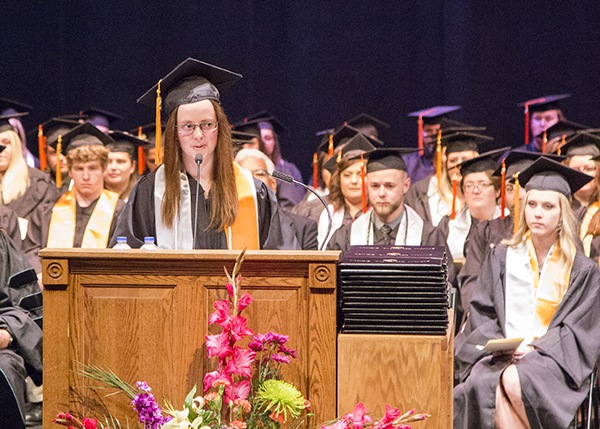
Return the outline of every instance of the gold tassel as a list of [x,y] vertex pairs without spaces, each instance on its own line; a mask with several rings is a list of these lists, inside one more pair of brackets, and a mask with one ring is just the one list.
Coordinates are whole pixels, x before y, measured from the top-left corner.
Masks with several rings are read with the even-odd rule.
[[342,160],[342,149],[339,149],[337,156],[336,163],[339,164]]
[[514,205],[513,215],[514,225],[514,233],[516,233],[519,227],[519,202],[520,204],[519,197],[520,185],[518,177],[520,173],[516,173],[512,176],[515,178]]
[[60,159],[62,148],[62,136],[60,135],[59,134],[58,138],[56,150],[57,159],[56,176],[56,184],[57,188],[61,188],[62,186],[61,164]]
[[161,113],[162,102],[161,93],[161,86],[162,78],[158,83],[156,103],[156,130],[155,153],[156,151],[155,160],[155,165],[161,165],[163,161],[162,160],[162,136]]
[[442,147],[441,143],[442,131],[441,128],[438,132],[437,140],[436,157],[436,173],[438,184],[439,187],[441,183],[442,169]]

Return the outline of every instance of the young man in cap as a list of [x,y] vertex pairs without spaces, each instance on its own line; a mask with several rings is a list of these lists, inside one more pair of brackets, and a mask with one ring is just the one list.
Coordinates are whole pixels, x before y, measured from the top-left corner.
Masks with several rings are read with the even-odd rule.
[[110,137],[115,141],[106,145],[110,152],[108,155],[108,163],[104,177],[104,183],[105,189],[119,194],[119,199],[127,202],[130,194],[138,178],[138,154],[144,151],[147,142],[128,133],[119,131],[114,131],[109,133]]
[[[544,131],[560,121],[565,120],[564,115],[559,105],[559,101],[570,97],[570,94],[562,94],[558,95],[550,95],[530,100],[518,105],[523,106],[525,111],[525,144],[518,149],[534,152],[543,152],[544,140]],[[529,141],[531,133],[533,140]]]
[[[275,193],[277,186],[276,179],[270,176],[275,169],[273,162],[262,152],[257,149],[241,149],[236,155],[235,161],[242,167],[250,171],[254,177],[267,185]],[[287,223],[293,231],[302,250],[318,250],[317,231],[317,222],[302,216],[294,214],[283,209],[282,214],[283,221]]]
[[53,205],[40,206],[32,218],[30,227],[24,243],[24,249],[37,273],[41,272],[41,262],[37,252],[44,247],[106,248],[110,238],[116,227],[116,222],[125,206],[116,193],[104,189],[104,174],[108,161],[109,151],[104,145],[114,141],[89,123],[84,123],[60,138],[67,156],[69,175],[73,182],[73,190],[66,193]]

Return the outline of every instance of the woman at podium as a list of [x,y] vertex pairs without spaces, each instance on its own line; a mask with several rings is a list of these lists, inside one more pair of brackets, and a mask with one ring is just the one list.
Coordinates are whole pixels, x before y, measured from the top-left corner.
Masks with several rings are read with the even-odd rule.
[[299,248],[292,232],[281,221],[276,197],[266,185],[253,178],[251,174],[234,163],[230,125],[220,103],[220,91],[235,83],[241,75],[188,57],[137,101],[157,108],[157,147],[160,141],[161,109],[168,114],[164,143],[164,160],[158,159],[159,169],[141,178],[131,193],[126,209],[119,222],[115,236],[126,236],[131,247],[140,247],[148,235],[154,237],[159,249],[292,249]]
[[600,267],[576,248],[577,233],[569,201],[571,195],[593,178],[543,157],[521,172],[518,178],[527,191],[523,206],[519,212],[518,228],[513,238],[492,249],[483,265],[472,298],[464,330],[456,337],[455,352],[459,384],[454,390],[454,428],[468,428],[494,427],[501,428],[566,428],[574,419],[578,408],[589,391],[589,379],[598,358],[600,343]]

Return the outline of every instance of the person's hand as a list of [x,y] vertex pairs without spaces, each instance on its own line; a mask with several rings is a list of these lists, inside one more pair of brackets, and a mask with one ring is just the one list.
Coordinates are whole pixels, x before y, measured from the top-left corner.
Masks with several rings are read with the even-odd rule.
[[10,333],[6,330],[2,329],[0,329],[0,350],[7,348],[10,342],[11,337]]
[[518,349],[514,351],[512,358],[513,362],[515,362],[521,359],[527,354],[534,350],[534,346],[528,345],[524,347],[519,347]]
[[512,350],[508,350],[496,351],[493,352],[493,358],[496,360],[510,360],[511,362],[515,362],[519,360],[524,356],[534,350],[533,346],[528,345],[524,347]]

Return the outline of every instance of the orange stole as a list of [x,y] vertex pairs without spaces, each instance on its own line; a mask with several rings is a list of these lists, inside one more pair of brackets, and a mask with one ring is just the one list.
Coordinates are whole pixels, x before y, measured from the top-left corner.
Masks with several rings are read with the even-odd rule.
[[233,250],[240,250],[246,248],[250,250],[259,250],[260,246],[258,226],[258,211],[255,199],[255,193],[252,185],[249,181],[252,177],[248,177],[237,163],[233,163],[239,207],[237,218],[234,223],[225,230],[227,238],[228,249]]
[[[47,247],[53,247],[72,248],[75,236],[76,210],[76,200],[74,191],[69,191],[60,198],[53,208],[52,213]],[[119,196],[115,193],[104,189],[86,227],[81,248],[106,248],[108,243],[110,227]]]

